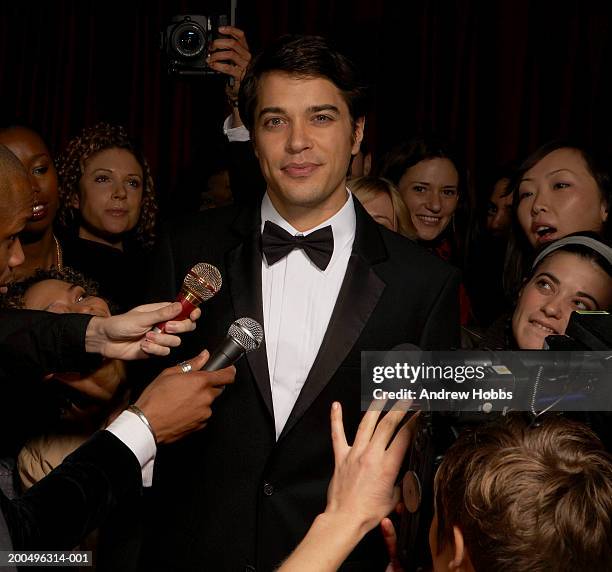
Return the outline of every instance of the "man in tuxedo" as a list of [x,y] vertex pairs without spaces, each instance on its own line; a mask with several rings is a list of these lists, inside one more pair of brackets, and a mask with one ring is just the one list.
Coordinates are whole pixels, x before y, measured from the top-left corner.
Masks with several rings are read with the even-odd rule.
[[[333,471],[333,455],[327,423],[331,402],[342,401],[348,437],[352,439],[362,415],[360,408],[360,351],[385,350],[406,341],[428,349],[451,348],[458,338],[458,272],[415,244],[375,223],[345,187],[350,156],[358,152],[364,129],[365,92],[354,65],[319,37],[284,37],[253,60],[240,87],[240,113],[248,129],[267,184],[267,193],[257,209],[229,208],[206,212],[168,227],[155,258],[154,297],[175,295],[187,270],[196,262],[207,261],[220,268],[225,285],[217,296],[204,305],[205,325],[189,340],[198,347],[214,347],[234,319],[247,315],[263,324],[266,343],[237,364],[236,383],[216,401],[214,414],[205,434],[196,435],[162,452],[156,465],[148,537],[142,555],[143,570],[270,570],[278,566],[304,536],[315,516],[324,510],[327,487]],[[346,570],[383,570],[386,558],[380,533],[369,534],[346,561]]]

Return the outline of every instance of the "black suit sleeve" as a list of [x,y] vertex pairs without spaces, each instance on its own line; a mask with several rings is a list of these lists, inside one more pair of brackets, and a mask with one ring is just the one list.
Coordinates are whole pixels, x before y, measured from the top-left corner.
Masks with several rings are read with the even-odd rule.
[[92,316],[76,314],[60,315],[37,311],[16,310],[0,312],[0,387],[2,397],[0,401],[0,455],[14,455],[23,441],[54,420],[57,414],[57,405],[43,380],[46,374],[58,372],[93,370],[101,365],[101,356],[84,353],[85,333]]
[[39,378],[50,372],[78,371],[100,365],[100,357],[85,353],[85,334],[88,325],[93,316],[81,314],[65,314],[61,315],[38,311],[20,310],[6,310],[0,312],[0,365],[3,375],[21,379]]
[[460,324],[459,291],[460,275],[459,271],[453,268],[431,307],[421,337],[419,345],[422,349],[431,350],[446,350],[459,348],[460,338]]
[[101,525],[109,513],[119,502],[138,498],[142,486],[141,470],[136,457],[129,448],[110,432],[100,431],[65,459],[62,464],[31,488],[20,498],[10,501],[4,495],[0,495],[0,503],[15,550],[67,550],[73,548],[91,531]]

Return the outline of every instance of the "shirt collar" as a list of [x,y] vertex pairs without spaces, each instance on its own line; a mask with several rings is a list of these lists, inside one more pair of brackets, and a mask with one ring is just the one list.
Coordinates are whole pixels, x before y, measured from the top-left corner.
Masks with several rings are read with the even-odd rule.
[[263,231],[264,223],[268,220],[276,224],[294,236],[300,234],[307,235],[317,230],[326,226],[331,225],[334,238],[335,247],[341,247],[348,242],[352,243],[355,235],[356,225],[356,218],[352,194],[347,187],[347,200],[340,210],[331,217],[310,230],[302,233],[296,229],[280,215],[272,203],[267,193],[264,196],[261,206],[261,231]]

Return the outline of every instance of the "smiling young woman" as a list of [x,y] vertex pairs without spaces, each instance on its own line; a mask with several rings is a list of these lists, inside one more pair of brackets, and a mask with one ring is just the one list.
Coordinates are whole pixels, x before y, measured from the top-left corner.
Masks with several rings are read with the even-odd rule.
[[[396,185],[409,213],[409,223],[418,242],[442,259],[460,268],[464,267],[463,253],[468,207],[470,200],[467,182],[467,172],[457,154],[447,143],[433,137],[414,137],[396,147],[385,156],[378,175],[389,180]],[[465,325],[472,320],[471,304],[463,284],[460,288],[460,302],[461,324]]]
[[410,221],[417,235],[418,240],[441,257],[458,265],[461,258],[460,253],[463,241],[462,226],[465,216],[465,206],[468,198],[466,174],[459,158],[447,143],[431,137],[416,137],[401,144],[388,153],[383,160],[379,175],[393,182],[396,186],[409,211]]

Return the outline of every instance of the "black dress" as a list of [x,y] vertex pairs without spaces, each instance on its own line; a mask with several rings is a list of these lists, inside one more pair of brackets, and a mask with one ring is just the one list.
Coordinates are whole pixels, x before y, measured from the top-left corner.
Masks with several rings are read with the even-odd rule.
[[140,270],[142,266],[142,254],[137,247],[127,247],[124,251],[96,242],[77,237],[63,238],[61,242],[64,265],[79,271],[87,277],[92,279],[98,284],[100,295],[115,305],[117,310],[125,311],[140,303],[137,286],[140,282]]

